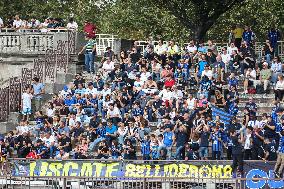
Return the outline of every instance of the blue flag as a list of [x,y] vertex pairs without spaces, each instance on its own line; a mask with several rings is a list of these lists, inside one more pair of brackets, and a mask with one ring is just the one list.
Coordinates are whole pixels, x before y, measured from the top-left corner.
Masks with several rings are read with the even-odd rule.
[[211,107],[212,113],[212,117],[213,119],[217,117],[215,116],[220,116],[220,120],[223,121],[224,124],[226,125],[230,124],[231,120],[233,117],[234,116],[228,113],[222,109],[215,106],[213,106]]

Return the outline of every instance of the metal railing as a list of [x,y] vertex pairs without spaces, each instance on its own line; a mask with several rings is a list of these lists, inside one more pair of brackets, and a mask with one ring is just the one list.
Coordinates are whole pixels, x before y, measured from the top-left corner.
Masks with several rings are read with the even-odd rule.
[[[237,175],[235,176],[216,173],[222,169],[222,167],[227,170],[232,163],[231,161],[216,161],[210,160],[205,162],[197,160],[191,161],[161,161],[129,161],[99,160],[43,160],[10,159],[7,163],[11,170],[0,176],[0,188],[15,188],[19,189],[32,188],[85,189],[90,188],[95,189],[105,189],[109,188],[122,189],[178,189],[189,188],[194,189],[231,189],[262,188],[284,188],[284,180],[279,178],[275,178],[272,168],[276,162],[266,162],[264,166],[263,161],[245,161],[245,173],[243,176]],[[57,172],[61,169],[69,175],[52,175],[49,171]],[[26,176],[24,171],[30,171],[37,169],[38,175],[34,175],[30,173]],[[19,171],[20,175],[11,174],[10,171],[13,171],[13,165]],[[87,175],[75,174],[81,167]],[[93,174],[90,174],[89,169],[93,167]],[[178,165],[179,169],[177,170],[172,165]],[[219,166],[214,168],[216,172],[213,174],[213,167]],[[212,167],[212,174],[208,172]],[[155,175],[148,174],[153,171]],[[85,163],[85,166],[79,167]],[[188,165],[188,171],[185,165]],[[142,167],[146,170],[141,170]],[[153,169],[150,172],[149,168]],[[169,174],[164,174],[166,172]]]
[[[0,90],[0,95],[1,99],[5,99],[0,105],[0,122],[5,122],[8,120],[9,112],[15,112],[19,111],[21,96],[24,88],[29,84],[31,84],[32,77],[38,77],[40,80],[40,82],[54,82],[56,77],[57,72],[67,73],[68,65],[71,60],[71,55],[75,53],[75,47],[76,35],[71,32],[68,32],[65,40],[57,40],[56,46],[54,48],[50,49],[45,46],[49,43],[43,42],[40,38],[34,37],[37,35],[29,35],[24,37],[29,40],[31,45],[26,45],[30,48],[24,48],[26,53],[29,49],[33,49],[33,52],[43,52],[45,56],[42,58],[38,58],[34,60],[33,69],[23,68],[22,70],[22,74],[20,78],[14,77],[9,79],[9,86]],[[10,35],[15,37],[15,39],[23,39],[17,37],[20,37],[16,35]],[[45,44],[43,48],[39,45],[34,44],[42,44],[42,42]],[[46,38],[46,35],[38,35],[42,38]],[[17,48],[16,45],[11,45],[11,48]],[[24,46],[20,45],[17,47],[21,48]],[[0,37],[7,37],[0,34]],[[13,44],[19,44],[18,43],[10,43]],[[39,43],[35,42],[38,41]]]

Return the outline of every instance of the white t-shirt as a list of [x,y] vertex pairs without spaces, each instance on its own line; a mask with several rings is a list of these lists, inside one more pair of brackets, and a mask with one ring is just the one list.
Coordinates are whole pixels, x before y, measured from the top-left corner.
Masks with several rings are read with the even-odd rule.
[[93,94],[91,95],[97,94],[97,89],[96,88],[92,88],[94,89],[87,88],[85,94]]
[[172,92],[172,94],[173,98],[178,99],[182,99],[183,98],[183,94],[181,90],[176,90]]
[[113,110],[108,109],[107,115],[110,117],[112,117],[116,115],[118,115],[119,118],[120,116],[120,112],[118,108],[116,107],[115,106]]
[[108,71],[106,72],[110,72],[110,70],[114,70],[114,64],[115,63],[111,62],[109,64],[105,61],[103,64],[103,67],[102,68],[106,70]]
[[232,47],[228,47],[227,52],[227,54],[232,55],[233,50],[236,50],[238,53],[238,48],[237,47],[233,47],[232,49]]
[[251,139],[251,134],[247,134],[246,137],[244,147],[244,149],[251,149],[251,144],[250,137]]
[[163,89],[160,93],[159,95],[162,99],[163,101],[170,100],[173,96],[173,95],[171,91],[167,91],[167,89]]
[[251,77],[250,80],[252,80],[256,79],[256,72],[257,71],[253,70],[249,73],[248,70],[245,75],[248,79],[249,75]]
[[147,81],[148,77],[151,76],[150,72],[145,72],[147,73],[142,72],[140,76],[140,79],[143,83]]
[[195,104],[196,99],[194,98],[190,99],[187,99],[187,101],[188,109],[192,110],[193,108],[194,110]]
[[73,23],[68,23],[67,25],[67,29],[77,29],[78,28],[78,24],[75,22],[71,22]]
[[155,48],[154,52],[155,52],[159,55],[163,54],[162,53],[167,51],[167,48],[165,44],[161,45],[162,46],[159,45],[155,46]]
[[210,80],[213,76],[213,74],[212,70],[206,70],[208,71],[204,70],[202,73],[202,76],[207,76]]
[[187,47],[186,47],[188,52],[192,53],[196,51],[197,51],[197,47],[195,45],[193,46],[188,45]]
[[2,18],[0,18],[0,27],[4,24]]
[[17,128],[16,128],[20,135],[21,135],[25,132],[28,133],[30,129],[28,126],[17,126]]
[[30,108],[31,110],[31,101],[33,96],[31,95],[33,94],[23,93],[22,96],[23,104],[23,108]]
[[223,62],[226,63],[227,63],[231,60],[231,56],[228,54],[224,55],[226,54],[222,54],[221,57]]
[[253,128],[262,128],[260,126],[260,122],[258,120],[252,121],[252,120],[248,122],[248,126],[251,126]]
[[143,85],[144,85],[144,82],[140,80],[141,81],[136,81],[134,82],[134,86],[139,92],[141,90]]
[[277,81],[275,89],[278,90],[279,89],[280,90],[284,90],[284,80],[280,81]]
[[43,141],[47,147],[50,147],[51,143],[54,142],[55,142],[55,140],[53,136],[51,136],[47,139],[48,138],[44,137]]
[[14,20],[13,25],[15,28],[19,28],[23,25],[23,21],[21,20]]

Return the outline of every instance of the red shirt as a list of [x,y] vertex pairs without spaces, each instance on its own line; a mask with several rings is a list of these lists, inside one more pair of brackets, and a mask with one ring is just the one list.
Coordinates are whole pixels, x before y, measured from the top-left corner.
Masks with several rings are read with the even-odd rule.
[[84,31],[87,35],[87,37],[94,38],[96,35],[96,25],[95,25],[92,23],[87,23],[84,27]]
[[170,80],[166,80],[164,83],[165,88],[166,87],[170,87],[170,88],[175,84],[175,80],[171,79]]
[[36,153],[32,151],[30,152],[29,153],[26,157],[28,159],[38,159],[38,157]]

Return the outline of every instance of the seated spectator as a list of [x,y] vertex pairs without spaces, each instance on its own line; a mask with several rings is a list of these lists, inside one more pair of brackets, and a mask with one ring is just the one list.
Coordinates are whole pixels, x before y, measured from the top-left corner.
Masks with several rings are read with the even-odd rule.
[[32,18],[32,20],[31,18],[29,23],[28,21],[27,28],[28,29],[39,29],[40,25],[41,25],[40,21],[35,19],[36,18]]
[[256,71],[253,69],[249,68],[246,72],[245,74],[244,87],[244,94],[247,94],[248,92],[248,86],[250,86],[254,85],[254,81],[256,80]]
[[256,88],[257,85],[263,85],[264,87],[264,91],[267,91],[268,86],[270,82],[271,76],[271,71],[272,70],[268,69],[268,63],[266,62],[263,63],[263,68],[260,72],[260,76],[259,80],[254,80],[253,83],[254,87]]

